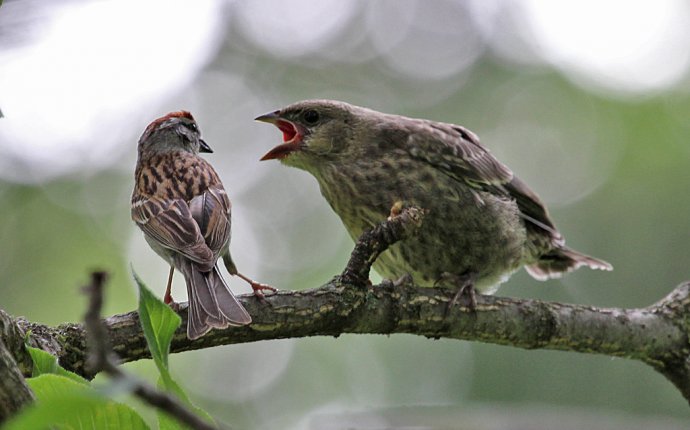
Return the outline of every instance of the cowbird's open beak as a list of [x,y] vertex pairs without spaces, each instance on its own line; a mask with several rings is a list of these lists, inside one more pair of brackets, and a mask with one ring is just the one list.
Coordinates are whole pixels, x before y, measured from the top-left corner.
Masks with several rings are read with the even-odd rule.
[[302,145],[302,139],[306,131],[303,127],[298,124],[292,122],[281,118],[280,111],[275,111],[258,117],[254,120],[274,124],[283,134],[283,143],[275,147],[267,153],[260,159],[261,161],[273,159],[283,159],[293,152],[301,149]]
[[203,139],[199,139],[200,147],[199,152],[204,153],[213,153],[213,151],[210,147]]
[[277,120],[280,119],[280,111],[273,111],[275,112],[268,113],[257,117],[255,120],[256,121],[264,122],[269,123],[276,124]]

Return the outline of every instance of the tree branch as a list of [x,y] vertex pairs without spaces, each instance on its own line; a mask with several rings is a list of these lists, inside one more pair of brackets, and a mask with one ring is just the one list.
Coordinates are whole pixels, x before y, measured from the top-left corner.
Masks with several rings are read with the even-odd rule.
[[11,353],[6,347],[2,339],[0,339],[0,424],[4,423],[7,419],[15,414],[21,409],[33,401],[34,397],[32,392],[27,385],[21,372]]
[[[312,336],[338,336],[343,333],[378,334],[407,333],[429,337],[471,340],[530,349],[544,349],[590,353],[635,359],[647,363],[663,374],[690,400],[690,283],[681,284],[667,297],[654,305],[638,309],[606,308],[480,295],[476,297],[476,309],[471,310],[459,305],[447,309],[453,293],[440,288],[424,288],[408,283],[385,282],[376,286],[366,285],[371,264],[380,253],[393,243],[414,232],[423,220],[423,213],[411,207],[361,237],[343,274],[320,288],[298,291],[281,291],[266,297],[266,304],[251,296],[239,297],[255,321],[249,326],[215,330],[195,341],[187,340],[185,333],[187,310],[180,310],[184,322],[173,339],[171,353],[214,346],[263,340]],[[56,354],[65,368],[88,377],[94,376],[83,366],[86,355],[84,327],[78,323],[48,327],[20,320],[16,323],[21,331],[32,330],[31,342]],[[149,357],[136,311],[107,318],[105,323],[111,345],[122,361],[132,361]],[[17,361],[26,362],[26,358],[18,357]]]

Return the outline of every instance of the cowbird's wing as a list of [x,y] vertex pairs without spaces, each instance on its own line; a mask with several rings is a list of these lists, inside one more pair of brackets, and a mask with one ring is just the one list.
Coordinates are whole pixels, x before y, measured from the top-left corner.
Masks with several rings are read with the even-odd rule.
[[430,164],[439,170],[457,180],[465,183],[472,188],[514,199],[529,230],[541,234],[547,233],[551,240],[559,243],[563,240],[550,218],[544,204],[536,194],[506,166],[493,156],[490,151],[481,144],[477,135],[461,126],[422,120],[413,120],[406,126],[407,133],[405,148],[411,156]]
[[426,161],[454,178],[465,182],[475,188],[482,188],[493,185],[502,185],[511,181],[513,177],[513,172],[493,156],[484,146],[480,144],[479,139],[474,133],[463,127],[456,125],[419,120],[415,120],[412,127],[408,128],[409,132],[406,144],[406,148],[413,157]]

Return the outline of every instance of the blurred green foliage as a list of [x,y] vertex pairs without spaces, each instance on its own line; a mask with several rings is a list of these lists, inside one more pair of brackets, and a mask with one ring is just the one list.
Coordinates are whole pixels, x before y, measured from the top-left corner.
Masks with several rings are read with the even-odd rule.
[[[609,261],[616,269],[610,273],[581,270],[560,280],[539,283],[520,271],[497,294],[614,307],[644,307],[658,300],[690,276],[690,192],[690,97],[682,84],[643,94],[622,94],[574,81],[550,65],[512,62],[486,48],[468,68],[438,79],[412,76],[393,66],[366,36],[372,17],[361,10],[351,15],[313,51],[294,52],[273,43],[272,50],[247,35],[242,10],[251,6],[239,1],[228,7],[221,43],[209,64],[137,121],[121,123],[122,142],[110,164],[39,181],[0,182],[0,297],[3,310],[48,324],[81,320],[85,302],[76,289],[93,267],[111,272],[105,313],[125,312],[135,308],[136,293],[126,269],[130,261],[157,294],[162,294],[167,266],[150,251],[129,219],[129,201],[137,135],[149,121],[167,110],[192,109],[214,154],[207,156],[219,171],[233,201],[233,256],[243,272],[283,289],[317,287],[342,269],[352,245],[339,221],[320,196],[315,181],[303,172],[256,160],[279,140],[276,131],[250,121],[256,116],[304,98],[336,98],[388,112],[462,124],[475,131],[490,149],[546,199],[554,219],[572,247]],[[366,413],[381,427],[406,414],[426,417],[423,424],[441,426],[453,417],[462,417],[464,428],[509,428],[512,417],[530,428],[551,428],[554,413],[566,410],[560,423],[564,429],[579,419],[599,428],[687,427],[690,423],[687,403],[667,380],[641,363],[606,357],[544,351],[529,351],[476,343],[441,341],[398,335],[283,340],[175,354],[169,360],[193,399],[213,415],[240,428],[317,428],[317,423],[354,422]],[[156,372],[153,363],[131,363],[125,367],[153,381]],[[181,278],[175,278],[178,301],[185,298]]]
[[[121,380],[111,381],[104,385],[92,384],[84,378],[61,367],[56,357],[45,351],[25,345],[33,361],[32,377],[26,380],[35,395],[36,402],[23,410],[7,424],[6,428],[19,430],[50,428],[54,426],[61,428],[74,428],[96,430],[136,430],[149,428],[140,415],[129,406],[116,402],[114,397],[124,394],[131,394],[136,389],[135,380],[126,381],[132,376],[125,374]],[[170,307],[154,296],[135,272],[134,277],[139,293],[139,318],[146,341],[159,375],[158,387],[176,397],[198,415],[213,423],[213,418],[202,409],[193,405],[184,390],[171,376],[168,361],[171,340],[173,335],[181,323],[181,319]],[[186,426],[160,409],[156,409],[158,420],[157,428],[161,430],[184,430]]]
[[12,430],[42,429],[47,428],[98,430],[114,429],[131,430],[148,430],[149,428],[136,411],[127,405],[113,401],[94,388],[83,378],[60,367],[55,357],[45,351],[27,346],[34,364],[33,375],[26,381],[36,397],[36,402],[25,408],[17,415],[7,422],[3,429]]

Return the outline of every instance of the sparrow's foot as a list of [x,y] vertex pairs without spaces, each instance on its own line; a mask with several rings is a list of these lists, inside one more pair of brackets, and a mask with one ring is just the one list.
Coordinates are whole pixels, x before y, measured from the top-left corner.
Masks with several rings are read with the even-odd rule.
[[278,291],[277,289],[267,284],[260,283],[255,281],[248,277],[237,272],[237,276],[249,283],[253,291],[254,295],[258,297],[258,298],[263,301],[265,297],[263,290],[274,292]]
[[178,314],[181,308],[181,304],[177,302],[172,301],[168,303],[167,303],[170,308]]

